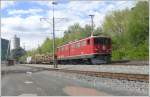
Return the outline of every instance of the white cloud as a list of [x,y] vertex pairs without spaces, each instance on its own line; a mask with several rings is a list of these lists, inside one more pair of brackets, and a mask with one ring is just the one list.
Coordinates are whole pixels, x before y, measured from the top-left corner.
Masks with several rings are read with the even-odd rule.
[[68,7],[67,8],[73,11],[87,12],[88,12],[93,9],[95,9],[99,7],[101,7],[99,6],[103,4],[103,2],[101,1],[73,1],[68,3]]
[[130,8],[129,9],[133,7],[133,5],[134,7],[137,2],[137,1],[132,2],[134,1],[121,1],[116,4],[116,8],[121,10],[126,8]]
[[8,7],[14,5],[15,2],[13,1],[1,1],[1,9],[7,8]]
[[136,1],[116,1],[114,4],[114,2],[110,4],[107,5],[104,10],[106,12],[114,10],[122,10],[128,8],[129,9],[133,7],[134,5],[135,7]]
[[13,17],[9,17],[0,19],[2,20],[1,22],[3,26],[1,27],[2,37],[7,39],[12,40],[12,39],[15,34],[19,35],[19,38],[20,36],[22,41],[21,43],[25,42],[24,41],[29,43],[30,47],[27,48],[29,49],[36,48],[38,43],[40,44],[46,37],[49,37],[49,35],[42,32],[47,32],[48,28],[43,28],[41,23],[39,19],[40,19],[41,16],[31,16],[26,18],[22,18],[17,16]]
[[4,18],[1,19],[2,23],[2,25],[8,29],[18,31],[22,32],[21,31],[28,33],[28,32],[32,33],[30,32],[40,31],[47,30],[45,28],[41,27],[41,25],[40,18],[43,16],[33,15],[35,16],[30,16],[26,18],[22,18],[18,16],[16,16]]
[[23,10],[15,10],[17,9],[10,11],[8,13],[9,15],[13,15],[20,14],[18,15],[25,14],[32,14],[30,15],[36,14],[43,11],[42,9],[35,9]]

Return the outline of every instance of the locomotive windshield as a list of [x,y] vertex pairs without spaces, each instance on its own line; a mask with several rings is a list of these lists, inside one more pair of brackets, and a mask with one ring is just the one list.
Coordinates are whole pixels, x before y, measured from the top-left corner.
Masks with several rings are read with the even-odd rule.
[[94,44],[96,44],[109,45],[110,43],[110,39],[108,38],[100,37],[96,37],[98,38],[94,38]]

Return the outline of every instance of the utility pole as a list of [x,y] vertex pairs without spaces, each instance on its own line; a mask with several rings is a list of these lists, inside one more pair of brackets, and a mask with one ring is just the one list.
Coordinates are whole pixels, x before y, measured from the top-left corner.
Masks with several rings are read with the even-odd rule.
[[56,2],[52,2],[53,6],[53,60],[54,68],[57,68],[58,67],[56,62],[55,53],[55,24],[54,11],[54,5],[58,4]]
[[[54,10],[54,5],[58,5],[56,4],[58,3],[53,1],[52,3],[53,7],[52,5],[53,16],[52,19],[52,23],[48,21],[48,18],[40,18],[40,21],[45,20],[47,23],[52,24],[53,28],[53,30],[51,34],[53,35],[53,62],[54,68],[58,68],[58,66],[56,62],[55,51],[56,46],[55,43],[55,18],[54,14],[55,8]],[[61,19],[62,19],[62,18],[61,17]]]
[[[55,16],[54,16],[54,11],[56,10],[54,9],[54,5],[57,5],[57,2],[54,2],[54,1],[52,2],[53,6],[52,5],[53,9],[52,10],[53,10],[53,18],[52,18],[52,23],[48,21],[48,18],[40,18],[40,21],[45,20],[48,23],[53,25],[53,32],[51,33],[53,35],[53,65],[54,65],[54,68],[58,68],[58,65],[56,61],[56,56],[55,56],[55,48],[56,48],[56,45],[55,45],[55,31],[62,31],[62,30],[55,30],[55,25],[56,23],[55,23],[55,19],[60,19],[61,20],[61,19],[65,19],[65,18],[55,18]],[[63,31],[64,31],[64,30]]]
[[93,36],[94,32],[94,22],[93,21],[94,15],[89,15],[91,18],[91,28],[92,26],[91,32],[91,36]]

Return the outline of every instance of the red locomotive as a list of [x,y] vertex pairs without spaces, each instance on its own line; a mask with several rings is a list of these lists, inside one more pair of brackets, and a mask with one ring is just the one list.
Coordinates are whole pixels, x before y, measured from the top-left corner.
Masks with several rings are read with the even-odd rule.
[[91,64],[92,64],[109,63],[111,60],[111,49],[112,51],[111,43],[111,39],[110,37],[98,36],[92,36],[90,37],[76,41],[70,42],[67,44],[61,46],[57,48],[56,54],[57,56],[57,62],[60,64],[76,63],[74,64],[79,63],[77,64],[81,63],[87,63],[87,62]]

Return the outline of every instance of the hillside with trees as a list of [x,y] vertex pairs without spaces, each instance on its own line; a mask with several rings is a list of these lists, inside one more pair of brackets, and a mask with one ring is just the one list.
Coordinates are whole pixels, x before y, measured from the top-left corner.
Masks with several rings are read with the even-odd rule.
[[[103,35],[110,36],[112,39],[112,59],[115,60],[140,60],[148,60],[148,55],[149,49],[148,45],[149,35],[149,6],[147,1],[141,1],[137,3],[136,6],[130,9],[119,10],[113,11],[107,14],[101,27],[98,27],[94,29],[94,35],[101,36],[99,35]],[[87,37],[89,37],[91,33],[91,27],[90,25],[86,25],[83,27],[80,26],[79,23],[75,23],[74,25],[69,26],[67,30],[64,33],[64,37],[60,38],[56,38],[56,45],[59,46],[63,44],[67,43],[70,41],[78,40]],[[33,51],[29,51],[26,56],[35,54],[39,53],[41,54],[52,53],[53,40],[48,38],[47,38],[41,46],[37,49]]]

